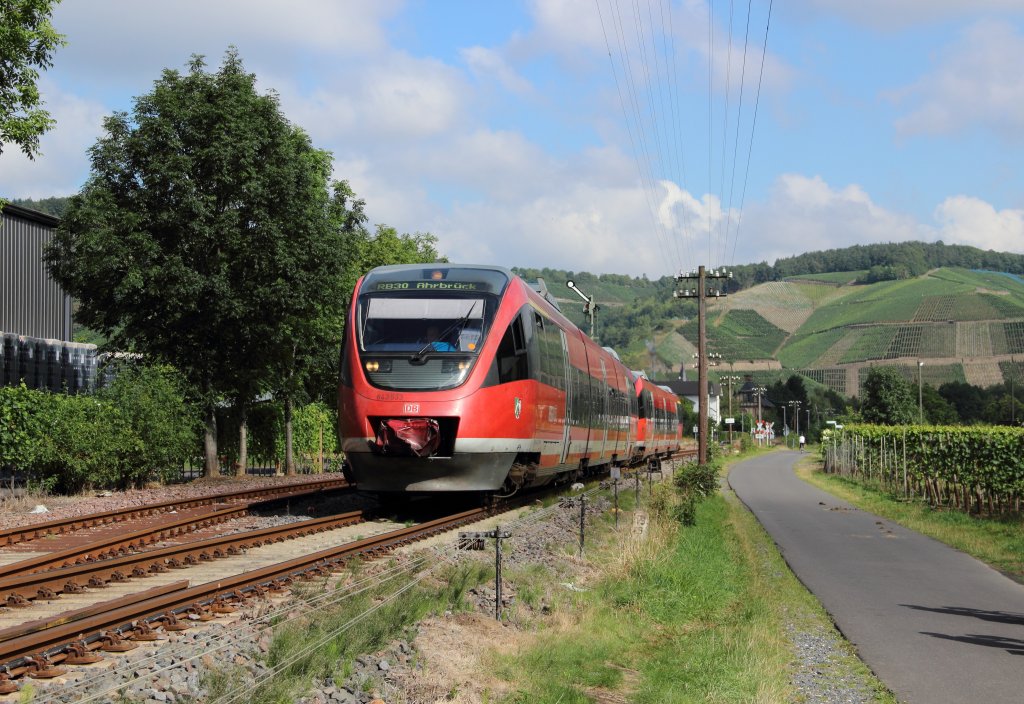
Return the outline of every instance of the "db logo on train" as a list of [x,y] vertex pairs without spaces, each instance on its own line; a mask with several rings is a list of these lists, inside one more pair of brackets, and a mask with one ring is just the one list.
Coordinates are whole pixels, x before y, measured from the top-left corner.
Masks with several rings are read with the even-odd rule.
[[404,406],[404,413],[409,414],[418,414],[420,410],[420,405],[417,403],[406,403]]

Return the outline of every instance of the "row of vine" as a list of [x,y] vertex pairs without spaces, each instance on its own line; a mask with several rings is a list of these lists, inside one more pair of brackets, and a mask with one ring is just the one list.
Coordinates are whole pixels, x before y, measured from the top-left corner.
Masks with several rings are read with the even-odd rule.
[[1024,491],[1024,429],[993,426],[900,426],[848,425],[839,430],[829,430],[823,435],[822,450],[826,471],[878,484],[908,498],[923,498],[934,506],[945,506],[976,513],[1000,514],[1010,511],[1019,512]]

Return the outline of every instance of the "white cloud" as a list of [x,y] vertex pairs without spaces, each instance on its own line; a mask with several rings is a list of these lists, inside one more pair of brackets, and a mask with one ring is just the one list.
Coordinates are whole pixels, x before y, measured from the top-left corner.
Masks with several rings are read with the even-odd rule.
[[946,198],[935,210],[935,218],[938,223],[938,236],[943,242],[969,245],[984,249],[1024,253],[1024,210],[1009,209],[998,211],[990,204],[978,198],[962,195]]
[[932,222],[921,222],[911,216],[882,207],[860,186],[833,187],[818,176],[811,177],[795,174],[784,174],[777,180],[767,201],[753,204],[744,211],[736,263],[768,261],[805,252],[863,244],[914,240],[930,242],[940,240],[948,244],[960,244],[1001,251],[1024,252],[1024,210],[999,210],[980,198],[962,195],[947,198],[934,210]]
[[805,252],[870,243],[936,239],[933,229],[919,223],[909,216],[890,211],[880,206],[857,184],[835,189],[819,176],[809,177],[797,174],[783,174],[777,180],[767,201],[749,205],[744,212],[739,234],[736,263],[772,260]]
[[77,65],[93,81],[99,71],[107,81],[151,81],[163,67],[182,67],[192,53],[205,54],[215,66],[229,43],[239,46],[243,57],[254,65],[295,65],[302,62],[303,53],[311,51],[339,58],[378,53],[389,46],[381,24],[396,14],[403,4],[398,0],[340,3],[333,0],[294,0],[286,4],[276,0],[182,0],[160,3],[145,3],[144,8],[133,0],[91,0],[58,4],[53,17],[54,27],[69,34],[69,45],[56,57],[63,69],[72,73]]
[[501,53],[496,50],[478,46],[462,49],[460,53],[475,76],[480,80],[485,81],[493,79],[499,82],[505,89],[514,94],[522,96],[529,96],[533,94],[533,88],[529,81],[519,74],[515,70],[504,58]]
[[986,20],[978,22],[966,30],[958,41],[947,50],[937,70],[911,86],[890,95],[898,102],[911,104],[911,111],[896,121],[896,129],[901,135],[928,134],[950,134],[975,126],[995,129],[1007,137],[1017,140],[1024,125],[1024,83],[1020,79],[1021,60],[1024,55],[1024,38],[1011,24]]
[[46,107],[57,124],[40,139],[41,155],[34,160],[27,159],[14,145],[6,144],[0,158],[0,196],[41,198],[59,195],[69,195],[79,190],[89,169],[87,150],[101,134],[103,117],[108,113],[101,104],[59,91],[48,80],[41,83],[41,92],[46,98]]

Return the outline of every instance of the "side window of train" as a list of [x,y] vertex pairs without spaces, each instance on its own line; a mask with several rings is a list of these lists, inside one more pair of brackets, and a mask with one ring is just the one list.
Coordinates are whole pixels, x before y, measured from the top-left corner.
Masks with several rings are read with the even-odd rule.
[[530,375],[529,368],[529,359],[526,334],[521,313],[509,325],[499,344],[496,357],[499,384],[528,379]]

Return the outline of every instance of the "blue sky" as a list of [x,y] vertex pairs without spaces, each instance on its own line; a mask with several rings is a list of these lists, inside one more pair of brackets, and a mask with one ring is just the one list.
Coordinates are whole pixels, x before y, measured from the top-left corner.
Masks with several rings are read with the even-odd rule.
[[[284,114],[335,156],[335,177],[348,179],[366,204],[372,222],[437,234],[441,251],[455,261],[661,276],[697,266],[755,262],[822,248],[921,238],[1024,253],[1024,80],[1024,0],[795,0],[772,2],[763,74],[760,67],[770,0],[535,0],[523,2],[272,0],[178,0],[172,3],[142,3],[129,0],[64,0],[52,19],[68,41],[40,83],[58,126],[42,140],[43,155],[31,162],[9,147],[0,156],[0,193],[9,198],[74,194],[88,175],[87,149],[101,134],[103,116],[131,107],[133,97],[146,92],[164,68],[182,68],[192,53],[203,53],[214,68],[232,43],[264,89],[278,92]],[[745,68],[743,49],[748,6],[751,16]]]

